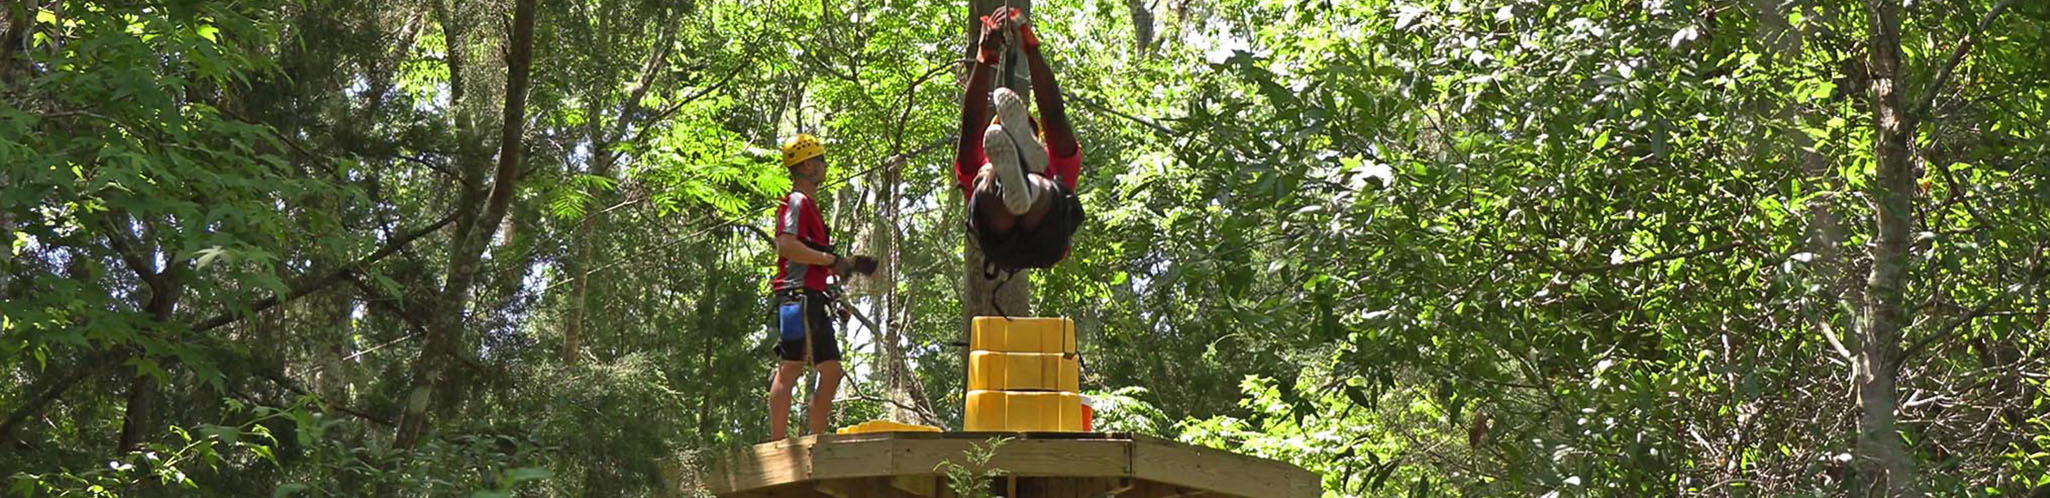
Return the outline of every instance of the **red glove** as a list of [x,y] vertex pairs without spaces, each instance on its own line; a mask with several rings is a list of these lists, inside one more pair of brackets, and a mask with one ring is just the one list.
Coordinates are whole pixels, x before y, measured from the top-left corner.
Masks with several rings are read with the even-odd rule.
[[990,16],[982,16],[980,20],[984,30],[978,41],[979,50],[977,56],[977,62],[983,64],[996,64],[1002,51],[1003,39],[1002,32],[1003,24]]
[[1019,35],[1022,47],[1028,49],[1037,49],[1039,42],[1023,10],[1015,8],[1009,8],[1008,20],[1012,26],[1016,29]]

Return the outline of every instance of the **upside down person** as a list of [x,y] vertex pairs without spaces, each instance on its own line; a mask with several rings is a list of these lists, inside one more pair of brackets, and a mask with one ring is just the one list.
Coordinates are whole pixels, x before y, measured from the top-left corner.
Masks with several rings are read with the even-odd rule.
[[[955,176],[967,199],[968,232],[985,254],[985,275],[993,277],[1000,271],[1049,267],[1066,257],[1071,237],[1083,221],[1083,212],[1074,192],[1080,169],[1080,150],[1064,111],[1062,96],[1051,70],[1039,50],[1039,42],[1021,10],[1003,6],[982,19],[983,31],[976,42],[976,56],[965,92],[954,169]],[[1015,39],[1027,63],[1041,120],[1032,120],[1020,95],[1007,88],[991,89],[993,72],[1007,39]],[[994,101],[995,117],[983,115]]]

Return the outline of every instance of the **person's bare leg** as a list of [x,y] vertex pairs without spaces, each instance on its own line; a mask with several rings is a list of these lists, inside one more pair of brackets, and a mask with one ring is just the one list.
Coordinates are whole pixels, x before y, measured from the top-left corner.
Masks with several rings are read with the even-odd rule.
[[1034,190],[1037,194],[1033,200],[1031,208],[1025,213],[1017,217],[1017,225],[1024,230],[1033,230],[1040,226],[1052,209],[1056,186],[1055,181],[1040,175],[1030,175],[1027,180],[1034,185]]
[[969,215],[974,216],[980,211],[986,229],[999,233],[1007,232],[1019,226],[1029,230],[1037,227],[1052,210],[1055,185],[1054,180],[1038,175],[1026,175],[1027,181],[1033,184],[1035,192],[1031,206],[1024,214],[1014,215],[999,197],[996,176],[993,167],[986,165],[978,172],[974,185],[976,205]]
[[787,424],[792,398],[792,391],[798,378],[803,372],[805,363],[796,361],[781,361],[773,377],[770,396],[770,441],[778,441],[787,438]]
[[819,373],[818,386],[814,392],[811,400],[809,426],[812,435],[826,434],[834,400],[838,387],[844,374],[839,361],[828,361],[818,364],[817,369]]

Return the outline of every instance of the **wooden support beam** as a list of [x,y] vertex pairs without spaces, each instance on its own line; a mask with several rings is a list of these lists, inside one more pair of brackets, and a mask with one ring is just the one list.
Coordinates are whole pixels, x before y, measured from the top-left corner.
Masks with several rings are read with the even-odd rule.
[[940,496],[941,490],[945,488],[943,481],[944,477],[937,475],[897,475],[889,477],[891,486],[910,495],[922,498],[936,498]]
[[760,498],[834,498],[833,496],[819,492],[813,483],[793,483],[763,489]]
[[1113,495],[1133,487],[1131,478],[1119,477],[1022,477],[1018,479],[1016,498],[1100,498],[1107,495]]
[[1148,481],[1141,481],[1121,497],[1138,498],[1189,498],[1201,496],[1224,496],[1222,495],[1211,495],[1204,491],[1191,489],[1163,483]]
[[822,480],[815,483],[813,488],[821,494],[835,498],[915,498],[919,496],[897,488],[894,484],[895,477],[867,477],[865,478]]
[[1250,497],[1307,498],[1319,496],[1321,484],[1319,477],[1303,469],[1284,463],[1158,439],[1148,438],[1135,445],[1133,460],[1135,477],[1161,483],[1231,495]]

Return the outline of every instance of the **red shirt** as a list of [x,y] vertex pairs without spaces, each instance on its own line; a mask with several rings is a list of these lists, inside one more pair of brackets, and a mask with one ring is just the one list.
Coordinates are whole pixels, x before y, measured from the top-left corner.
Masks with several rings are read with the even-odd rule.
[[[776,214],[777,236],[788,234],[796,236],[798,240],[816,248],[830,246],[831,240],[819,209],[812,199],[800,192],[793,191],[783,199]],[[795,264],[779,255],[777,259],[777,272],[772,282],[772,290],[778,291],[799,288],[821,291],[826,289],[827,276],[832,272],[831,266],[819,265]]]
[[[1066,157],[1062,157],[1053,152],[1049,146],[1047,150],[1049,158],[1046,175],[1059,182],[1072,192],[1079,177],[1079,171],[1081,150],[1079,144],[1074,154]],[[965,194],[972,198],[974,180],[982,165],[988,162],[979,141],[971,147],[969,152],[974,163],[970,165],[955,163],[954,170],[958,184]]]

